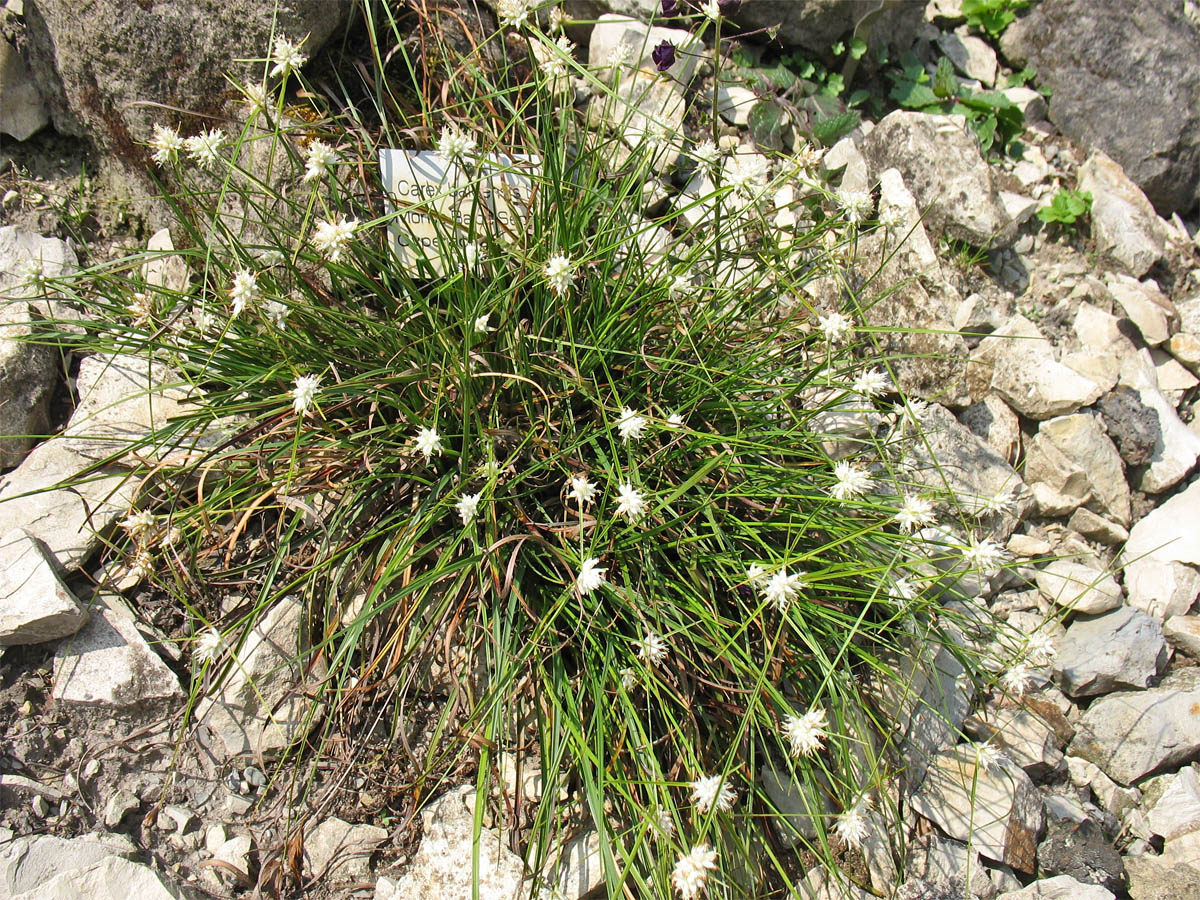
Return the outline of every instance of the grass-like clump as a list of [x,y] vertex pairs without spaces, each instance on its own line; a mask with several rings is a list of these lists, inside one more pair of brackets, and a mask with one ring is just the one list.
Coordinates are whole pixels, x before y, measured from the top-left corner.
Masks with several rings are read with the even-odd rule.
[[[366,59],[350,81],[304,82],[295,47],[276,45],[268,79],[250,90],[235,123],[164,122],[153,143],[191,277],[182,291],[147,286],[140,255],[91,269],[63,289],[89,310],[86,335],[58,337],[79,351],[151,355],[193,392],[195,413],[166,425],[148,444],[205,426],[226,436],[204,451],[144,468],[144,510],[122,550],[187,611],[196,700],[232,669],[238,644],[281,596],[303,599],[313,639],[304,659],[315,716],[307,742],[284,756],[289,767],[314,760],[347,723],[383,718],[406,748],[411,789],[429,798],[453,771],[474,776],[482,809],[510,761],[541,770],[540,791],[509,784],[496,806],[535,874],[581,825],[596,828],[610,896],[778,896],[815,861],[842,862],[897,814],[888,779],[902,763],[888,703],[913,642],[942,640],[943,594],[969,568],[991,570],[998,548],[909,465],[921,435],[914,404],[899,394],[863,315],[870,289],[846,275],[858,235],[873,227],[870,197],[832,198],[798,153],[773,159],[720,147],[712,109],[697,104],[680,134],[637,115],[636,56],[593,71],[529,18],[487,36],[464,58],[437,44],[438,32],[366,5]],[[413,205],[382,196],[377,150],[440,147],[456,164],[467,217],[438,219],[433,261],[402,265],[388,235]],[[681,204],[647,202],[647,186],[667,164],[709,174],[713,190]],[[487,201],[500,169],[529,189],[502,218]],[[919,537],[938,515],[961,530],[961,548]],[[418,742],[409,729],[417,699],[442,698]],[[841,305],[818,307],[805,286],[834,278]],[[617,123],[601,128],[576,99],[582,85]],[[220,595],[236,586],[250,602],[223,616]],[[696,17],[711,45],[715,24]]]

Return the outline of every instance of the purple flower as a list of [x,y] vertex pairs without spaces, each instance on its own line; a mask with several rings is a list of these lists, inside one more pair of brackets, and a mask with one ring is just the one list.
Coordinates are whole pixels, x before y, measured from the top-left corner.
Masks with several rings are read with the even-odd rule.
[[722,16],[726,17],[730,17],[737,14],[742,4],[742,0],[718,0],[718,7]]
[[662,0],[661,5],[662,11],[662,15],[666,17],[673,17],[678,15],[680,11],[679,0]]
[[673,44],[668,40],[663,40],[659,45],[654,48],[651,55],[653,61],[660,72],[668,70],[676,61],[676,50]]

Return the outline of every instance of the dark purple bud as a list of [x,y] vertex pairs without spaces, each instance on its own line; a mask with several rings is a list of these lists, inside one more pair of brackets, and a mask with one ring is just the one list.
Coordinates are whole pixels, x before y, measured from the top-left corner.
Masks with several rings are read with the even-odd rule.
[[679,0],[662,0],[661,5],[663,17],[673,17],[679,15],[680,11]]
[[722,17],[730,17],[736,15],[742,4],[742,0],[718,0],[718,8]]
[[676,50],[673,44],[668,40],[663,40],[659,45],[654,48],[651,55],[653,61],[660,72],[668,70],[676,61]]

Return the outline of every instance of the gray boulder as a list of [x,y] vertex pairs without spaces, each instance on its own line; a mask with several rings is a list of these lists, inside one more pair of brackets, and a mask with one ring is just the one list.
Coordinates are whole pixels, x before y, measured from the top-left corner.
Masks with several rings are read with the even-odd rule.
[[71,590],[62,580],[57,570],[57,563],[49,557],[41,544],[21,531],[17,530],[0,537],[0,647],[54,640],[74,634],[83,626],[87,619],[87,614]]
[[933,232],[962,240],[974,246],[1003,246],[1012,240],[1011,221],[998,196],[990,168],[980,152],[978,142],[961,117],[945,116],[898,110],[887,115],[865,138],[862,148],[873,172],[895,167],[919,206],[926,211],[924,223]]
[[1040,83],[1051,88],[1049,118],[1072,140],[1110,155],[1142,189],[1161,214],[1186,213],[1200,198],[1200,66],[1200,30],[1187,20],[1179,0],[1046,0],[1005,30],[1001,44],[1005,56],[1019,67],[1028,63],[1037,69]]
[[20,141],[28,138],[45,126],[49,120],[48,112],[27,64],[16,49],[6,40],[0,37],[0,131]]
[[1160,622],[1136,609],[1126,606],[1102,615],[1078,619],[1068,628],[1054,661],[1054,674],[1063,691],[1073,698],[1103,694],[1118,688],[1145,689],[1166,665],[1168,653]]
[[214,0],[169,0],[147,4],[73,3],[68,0],[42,0],[25,5],[32,63],[58,132],[88,137],[128,164],[143,165],[149,162],[149,150],[136,144],[150,139],[153,124],[163,122],[166,108],[209,114],[218,112],[227,89],[226,72],[247,83],[260,83],[265,71],[263,60],[271,53],[272,36],[298,41],[308,36],[301,51],[310,58],[343,21],[350,7],[348,0],[291,0],[279,4],[266,0],[230,4]]
[[1129,603],[1161,620],[1186,615],[1200,592],[1200,575],[1195,567],[1200,565],[1200,482],[1195,482],[1186,489],[1162,504],[1138,522],[1131,531],[1120,560],[1125,567],[1124,578]]
[[1153,773],[1179,765],[1200,754],[1200,681],[1200,669],[1185,668],[1169,674],[1158,687],[1142,691],[1122,691],[1099,698],[1083,713],[1067,753],[1093,762],[1116,782],[1128,786]]

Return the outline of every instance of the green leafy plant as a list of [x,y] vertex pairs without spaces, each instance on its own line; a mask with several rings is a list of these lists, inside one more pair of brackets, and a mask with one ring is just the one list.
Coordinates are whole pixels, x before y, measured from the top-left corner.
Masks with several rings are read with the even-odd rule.
[[1047,205],[1043,206],[1037,212],[1038,218],[1044,223],[1067,229],[1074,228],[1081,219],[1090,215],[1093,199],[1091,192],[1061,188]]
[[[1007,498],[971,498],[947,489],[936,466],[913,472],[925,438],[921,408],[896,388],[896,363],[879,351],[882,330],[863,326],[873,298],[845,276],[850,252],[870,222],[844,215],[793,159],[705,156],[715,189],[646,219],[642,194],[681,135],[651,130],[628,82],[582,66],[537,28],[488,36],[440,82],[424,84],[415,20],[367,3],[368,56],[318,91],[280,62],[284,81],[252,86],[230,132],[199,118],[161,126],[154,143],[189,277],[184,287],[147,286],[140,253],[51,286],[92,316],[37,335],[75,353],[151,356],[189,398],[188,410],[137,445],[140,523],[110,543],[145,586],[180,609],[194,702],[236,667],[236,648],[281,597],[301,599],[313,641],[301,650],[312,732],[273,761],[289,773],[337,748],[348,766],[362,759],[376,722],[391,741],[389,796],[422,803],[451,783],[475,783],[477,829],[486,806],[537,876],[580,829],[593,829],[609,896],[671,896],[683,873],[715,898],[784,896],[815,860],[828,866],[898,815],[885,784],[911,751],[895,720],[914,707],[911,660],[943,646],[985,684],[986,611],[971,597],[1004,560],[991,532]],[[428,190],[384,193],[375,163],[379,149],[437,147],[452,169]],[[569,73],[588,80],[606,127],[566,103]],[[213,427],[222,439],[192,453],[153,453]],[[502,777],[512,763],[541,773],[535,794]],[[300,776],[279,779],[284,810],[312,785]],[[834,287],[823,306],[805,298],[819,285]],[[848,414],[866,424],[844,431],[829,423]],[[800,197],[779,208],[775,197],[801,184]],[[557,64],[528,65],[534,50]],[[246,602],[222,604],[234,586]]]
[[1029,7],[1033,0],[962,0],[962,12],[967,18],[967,25],[984,31],[993,38],[998,38],[1014,20],[1017,13]]
[[932,78],[916,57],[910,53],[902,58],[900,68],[886,73],[893,84],[889,97],[904,108],[925,112],[964,115],[978,138],[984,154],[1006,153],[1009,144],[1021,134],[1024,118],[1019,106],[997,91],[976,91],[964,85],[955,75],[949,59],[941,57]]

